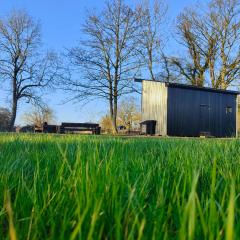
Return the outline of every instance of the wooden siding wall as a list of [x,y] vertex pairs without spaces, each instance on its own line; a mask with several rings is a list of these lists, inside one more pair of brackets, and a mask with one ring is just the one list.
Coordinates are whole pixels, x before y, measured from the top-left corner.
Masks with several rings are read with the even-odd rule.
[[149,120],[155,120],[157,121],[156,130],[156,134],[159,135],[166,136],[167,134],[167,98],[168,92],[165,83],[156,82],[150,81],[143,81],[142,84],[142,121]]
[[[220,137],[232,137],[236,135],[236,120],[237,112],[236,106],[237,96],[235,95],[222,92],[212,92],[193,89],[188,89],[173,87],[168,87],[168,96],[167,133],[170,136],[181,136],[196,137],[200,136],[201,132],[209,132],[211,136]],[[226,111],[228,107],[233,109],[229,114]]]

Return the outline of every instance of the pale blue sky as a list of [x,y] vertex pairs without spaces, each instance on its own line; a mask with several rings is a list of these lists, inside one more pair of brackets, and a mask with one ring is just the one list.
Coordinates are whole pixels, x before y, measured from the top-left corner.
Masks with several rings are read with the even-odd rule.
[[[80,31],[82,23],[84,22],[86,9],[90,9],[94,8],[98,11],[103,6],[104,0],[44,0],[0,0],[0,16],[3,16],[13,9],[24,9],[35,18],[40,20],[42,27],[42,38],[45,48],[58,51],[62,51],[64,47],[68,47],[75,46],[81,36],[81,32]],[[96,101],[91,103],[84,107],[79,105],[70,103],[62,105],[61,103],[66,99],[66,94],[56,92],[47,94],[43,97],[56,112],[57,122],[70,121],[74,122],[85,121],[97,121],[101,116],[107,112],[107,105],[102,102]],[[169,22],[173,21],[183,8],[194,3],[194,1],[188,0],[166,0],[169,8],[168,17],[169,15]],[[32,107],[24,103],[18,112],[17,123],[22,123],[22,119],[21,117],[24,112],[30,110]],[[0,106],[6,105],[6,96],[0,94]],[[133,4],[139,1],[136,0],[129,1],[125,1]],[[172,46],[173,51],[177,49]]]

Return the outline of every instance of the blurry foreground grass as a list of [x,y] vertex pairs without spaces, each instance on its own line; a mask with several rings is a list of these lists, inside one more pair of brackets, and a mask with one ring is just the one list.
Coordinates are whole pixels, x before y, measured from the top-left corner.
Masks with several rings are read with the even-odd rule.
[[240,234],[240,140],[192,139],[129,138],[92,136],[23,135],[7,135],[1,134],[0,142],[0,239],[145,239],[237,239]]

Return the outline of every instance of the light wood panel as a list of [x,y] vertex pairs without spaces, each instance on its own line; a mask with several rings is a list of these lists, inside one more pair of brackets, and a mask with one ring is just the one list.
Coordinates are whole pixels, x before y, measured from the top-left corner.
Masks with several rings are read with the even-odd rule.
[[157,121],[156,130],[156,134],[159,135],[166,136],[167,134],[167,88],[165,84],[165,83],[150,81],[143,81],[142,84],[142,121],[149,120],[155,120]]

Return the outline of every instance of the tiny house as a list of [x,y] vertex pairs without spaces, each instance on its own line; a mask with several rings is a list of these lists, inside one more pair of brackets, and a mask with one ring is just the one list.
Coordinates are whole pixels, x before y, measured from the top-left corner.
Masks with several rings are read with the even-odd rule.
[[142,119],[143,122],[152,121],[156,121],[155,135],[168,136],[197,137],[203,135],[218,137],[233,137],[237,136],[237,125],[238,105],[237,101],[238,93],[237,91],[222,90],[186,85],[182,84],[161,82],[139,79],[135,79],[136,82],[142,82],[142,105],[141,103]]

